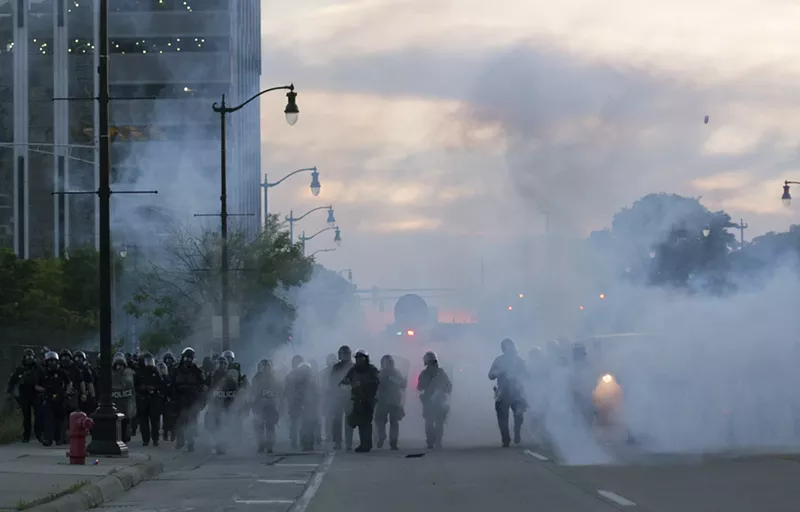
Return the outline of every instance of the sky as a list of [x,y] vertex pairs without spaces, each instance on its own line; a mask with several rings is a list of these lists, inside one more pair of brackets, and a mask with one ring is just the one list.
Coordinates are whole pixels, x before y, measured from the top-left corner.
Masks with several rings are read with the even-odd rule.
[[[272,181],[297,168],[317,165],[323,192],[316,199],[309,193],[307,177],[296,177],[270,190],[270,211],[299,214],[319,205],[333,204],[344,242],[337,251],[318,254],[318,261],[333,270],[350,269],[360,287],[473,287],[483,276],[504,275],[538,244],[546,227],[563,237],[576,237],[609,226],[614,213],[650,192],[668,192],[697,197],[711,210],[723,210],[749,224],[745,237],[786,229],[800,217],[798,210],[781,206],[782,180],[800,180],[800,160],[797,149],[800,61],[794,57],[800,44],[800,4],[787,0],[726,0],[641,2],[637,0],[496,0],[300,0],[262,3],[263,87],[295,82],[301,114],[298,124],[290,128],[283,119],[284,98],[274,94],[262,98],[262,166]],[[326,225],[322,211],[299,222],[295,231],[315,232]],[[325,232],[308,243],[309,252],[334,246]]]

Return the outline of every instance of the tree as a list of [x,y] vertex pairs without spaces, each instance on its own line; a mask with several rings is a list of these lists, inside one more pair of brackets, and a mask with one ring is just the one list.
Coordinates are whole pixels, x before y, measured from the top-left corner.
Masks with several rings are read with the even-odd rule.
[[2,336],[4,340],[14,343],[43,343],[72,345],[94,330],[98,302],[91,303],[74,301],[75,280],[83,276],[84,286],[97,288],[97,276],[87,276],[79,270],[82,265],[90,264],[96,268],[96,253],[87,252],[81,261],[73,263],[67,259],[20,259],[10,250],[0,251],[0,290],[0,323],[5,331]]
[[[611,232],[618,252],[624,255],[626,274],[654,285],[662,285],[721,293],[728,289],[729,252],[737,245],[735,236],[727,231],[733,224],[728,214],[722,211],[711,212],[696,199],[663,193],[648,195],[637,201],[629,208],[625,208],[614,216]],[[710,230],[706,237],[703,230]]]
[[[128,313],[146,322],[145,330],[140,339],[143,348],[153,351],[176,344],[192,335],[210,328],[209,318],[221,310],[221,278],[220,269],[222,242],[219,232],[207,230],[197,234],[178,227],[165,246],[165,263],[149,265],[140,278],[140,285],[133,298],[125,307]],[[250,238],[240,231],[233,231],[228,238],[229,272],[229,301],[232,316],[238,314],[242,331],[269,311],[269,317],[275,319],[273,330],[279,333],[288,329],[294,317],[294,308],[287,298],[286,291],[307,281],[311,274],[313,260],[303,256],[301,247],[290,242],[288,232],[281,228],[277,215],[270,215],[269,229],[255,238]]]

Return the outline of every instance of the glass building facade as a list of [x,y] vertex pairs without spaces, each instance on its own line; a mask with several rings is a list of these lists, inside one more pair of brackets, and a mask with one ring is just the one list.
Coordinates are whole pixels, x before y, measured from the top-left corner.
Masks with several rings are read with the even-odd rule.
[[[97,188],[98,165],[96,144],[97,122],[97,45],[98,0],[0,0],[0,247],[12,247],[22,257],[39,257],[63,253],[68,247],[97,244],[96,195],[53,195],[58,191],[91,191]],[[210,107],[225,94],[228,104],[236,104],[259,92],[261,63],[259,0],[111,0],[109,17],[112,189],[130,190],[134,184],[166,182],[181,167],[218,184],[219,180],[219,117]],[[253,214],[243,220],[244,229],[255,235],[260,225],[260,130],[258,101],[228,118],[228,197],[230,213]],[[208,205],[208,212],[175,212],[176,216],[218,212],[218,202]],[[112,196],[112,213],[131,196]],[[173,204],[162,192],[153,206]],[[149,202],[138,197],[134,203],[147,210]],[[114,223],[116,237],[125,224]]]

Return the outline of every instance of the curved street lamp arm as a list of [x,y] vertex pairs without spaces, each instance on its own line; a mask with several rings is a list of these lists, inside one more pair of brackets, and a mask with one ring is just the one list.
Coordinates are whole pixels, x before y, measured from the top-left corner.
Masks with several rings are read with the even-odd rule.
[[224,94],[221,105],[215,102],[212,106],[213,110],[218,113],[232,113],[238,111],[248,104],[266,93],[278,90],[286,90],[293,91],[295,85],[291,84],[287,86],[279,86],[266,89],[258,93],[243,103],[235,107],[225,107]]
[[332,209],[332,205],[329,205],[325,206],[321,206],[313,209],[307,212],[299,217],[294,217],[286,216],[286,221],[289,221],[296,222],[301,220],[310,214],[317,211],[325,209]]
[[311,167],[299,169],[288,174],[281,179],[276,182],[270,183],[265,183],[264,186],[268,188],[274,187],[278,185],[287,179],[297,174],[302,172],[317,171],[317,167]]
[[800,185],[800,182],[796,181],[785,180],[785,185],[796,184]]
[[312,253],[308,258],[313,257],[317,254],[321,252],[331,252],[336,250],[336,248],[330,248],[328,249],[321,249],[316,251]]
[[312,239],[318,235],[324,232],[338,228],[335,225],[334,227],[330,227],[324,228],[312,235],[307,237],[301,237],[300,240],[304,242]]

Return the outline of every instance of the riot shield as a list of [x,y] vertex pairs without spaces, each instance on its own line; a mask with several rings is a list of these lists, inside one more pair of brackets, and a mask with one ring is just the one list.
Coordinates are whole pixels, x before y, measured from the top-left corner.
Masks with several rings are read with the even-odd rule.
[[410,361],[402,356],[392,355],[395,363],[395,367],[400,374],[406,379],[407,383],[406,389],[403,390],[402,396],[402,400],[401,404],[405,406],[406,391],[410,383]]

